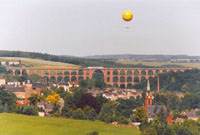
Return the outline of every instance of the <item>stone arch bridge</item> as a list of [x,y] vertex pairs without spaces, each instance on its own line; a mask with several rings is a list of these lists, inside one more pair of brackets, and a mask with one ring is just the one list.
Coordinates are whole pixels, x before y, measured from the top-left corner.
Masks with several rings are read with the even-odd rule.
[[53,80],[58,81],[62,80],[63,79],[66,81],[75,81],[88,79],[92,79],[93,73],[98,70],[103,73],[105,83],[116,87],[130,87],[136,83],[142,81],[140,80],[151,78],[149,77],[154,77],[158,74],[161,73],[165,73],[171,71],[177,72],[178,71],[182,72],[186,70],[192,68],[107,68],[95,67],[93,68],[70,68],[72,69],[64,68],[57,69],[53,68],[7,68],[8,72],[14,75],[18,75],[21,76],[27,74],[27,75],[36,74],[40,75],[42,77],[46,77]]

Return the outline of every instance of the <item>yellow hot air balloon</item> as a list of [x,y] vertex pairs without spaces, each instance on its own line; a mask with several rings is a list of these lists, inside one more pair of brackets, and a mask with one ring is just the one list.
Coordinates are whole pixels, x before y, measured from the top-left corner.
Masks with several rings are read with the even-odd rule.
[[124,11],[122,14],[122,16],[123,20],[128,21],[132,20],[133,16],[133,13],[130,11]]

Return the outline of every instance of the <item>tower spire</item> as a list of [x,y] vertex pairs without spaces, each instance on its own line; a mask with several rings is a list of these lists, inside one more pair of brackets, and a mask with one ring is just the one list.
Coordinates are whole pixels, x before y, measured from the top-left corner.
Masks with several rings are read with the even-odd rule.
[[147,85],[147,91],[150,91],[150,82],[148,78]]
[[147,85],[147,93],[145,98],[145,102],[144,106],[147,112],[148,112],[148,106],[151,106],[152,104],[152,96],[150,92],[150,81],[148,78]]

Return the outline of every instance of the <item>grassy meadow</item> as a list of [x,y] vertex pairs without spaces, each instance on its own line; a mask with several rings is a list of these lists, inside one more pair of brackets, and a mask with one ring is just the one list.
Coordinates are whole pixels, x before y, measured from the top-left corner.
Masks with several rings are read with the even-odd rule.
[[100,135],[139,135],[139,130],[133,128],[121,127],[117,127],[97,121],[77,120],[61,118],[44,117],[32,116],[28,116],[16,114],[1,113],[0,116],[0,135],[88,135],[86,134],[94,131],[98,131]]
[[121,60],[117,60],[119,61],[115,61],[122,64],[140,64],[150,66],[155,66],[170,65],[180,65],[186,67],[196,68],[200,68],[200,63],[174,63],[160,62],[145,62],[135,61]]
[[31,66],[31,65],[35,68],[78,68],[79,66],[71,64],[59,62],[48,61],[39,59],[22,58],[20,58],[22,57],[0,57],[0,61],[17,61],[21,60],[22,64],[29,66]]

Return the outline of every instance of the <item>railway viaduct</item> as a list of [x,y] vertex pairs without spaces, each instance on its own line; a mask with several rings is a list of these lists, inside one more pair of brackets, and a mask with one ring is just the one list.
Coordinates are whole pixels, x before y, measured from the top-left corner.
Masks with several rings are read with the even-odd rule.
[[178,71],[182,72],[186,70],[192,68],[113,68],[93,67],[90,67],[86,68],[74,68],[70,69],[66,68],[55,69],[47,68],[7,68],[8,72],[12,73],[10,74],[21,76],[27,74],[27,75],[36,74],[40,75],[41,77],[45,77],[52,80],[59,81],[63,79],[66,81],[75,81],[88,79],[92,79],[94,73],[98,71],[102,73],[104,77],[104,82],[112,86],[119,87],[130,87],[136,83],[142,81],[140,80],[151,78],[149,77],[154,77],[160,73],[164,73],[172,71],[176,72]]

